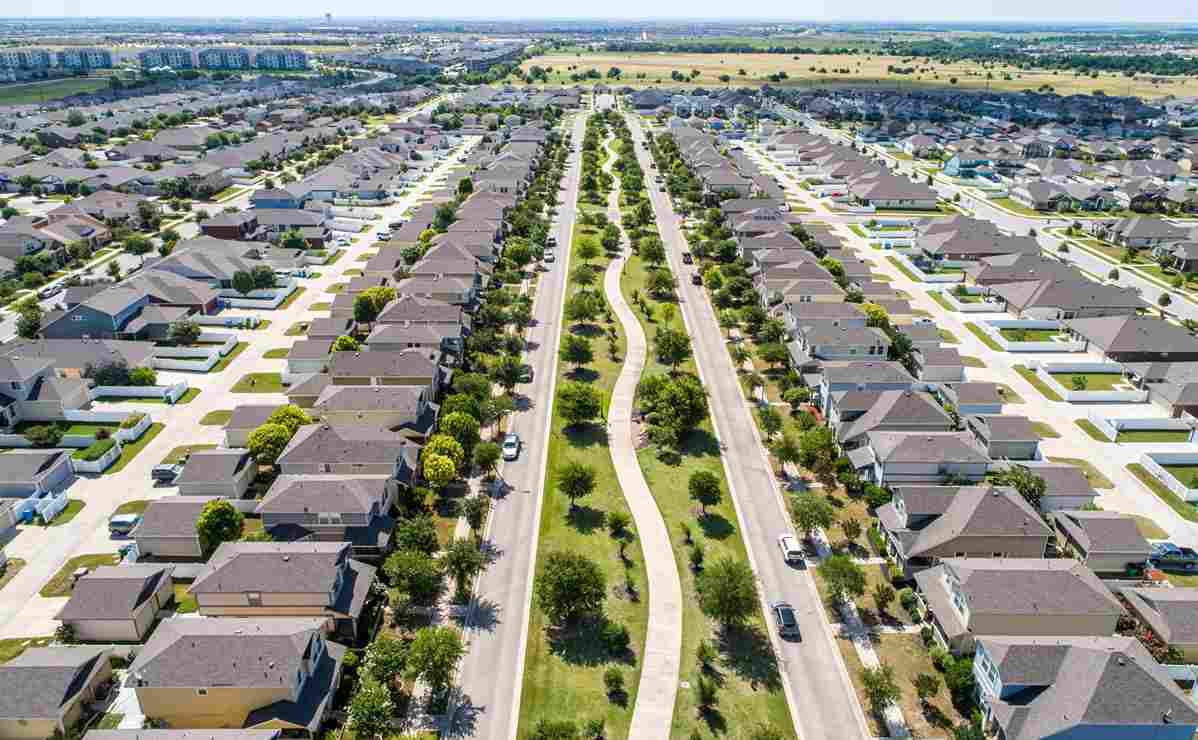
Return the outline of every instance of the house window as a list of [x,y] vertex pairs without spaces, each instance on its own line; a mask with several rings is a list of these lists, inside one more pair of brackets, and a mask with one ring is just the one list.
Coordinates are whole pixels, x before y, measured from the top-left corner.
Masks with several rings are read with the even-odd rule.
[[333,525],[340,524],[342,520],[342,516],[340,512],[322,512],[318,514],[318,524],[323,525]]
[[247,592],[246,594],[247,600],[251,606],[261,606],[261,592]]
[[1005,556],[1005,553],[1001,552],[992,552],[992,557],[996,558],[1000,558]]
[[328,463],[321,464],[322,472],[327,473],[332,473],[332,465]]
[[208,695],[208,689],[204,688],[197,688],[195,691],[198,696],[204,696]]

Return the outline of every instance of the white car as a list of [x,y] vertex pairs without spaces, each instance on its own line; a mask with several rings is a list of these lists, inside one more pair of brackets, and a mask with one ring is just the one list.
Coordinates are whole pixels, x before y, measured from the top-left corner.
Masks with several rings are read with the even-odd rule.
[[785,562],[791,564],[804,562],[804,558],[802,549],[794,536],[787,533],[778,536],[777,541]]
[[554,263],[556,258],[555,257],[555,253],[552,251],[546,251],[543,257],[543,261],[547,263]]
[[502,446],[503,459],[507,461],[512,461],[517,459],[520,451],[521,443],[519,436],[514,433],[510,433],[505,436]]

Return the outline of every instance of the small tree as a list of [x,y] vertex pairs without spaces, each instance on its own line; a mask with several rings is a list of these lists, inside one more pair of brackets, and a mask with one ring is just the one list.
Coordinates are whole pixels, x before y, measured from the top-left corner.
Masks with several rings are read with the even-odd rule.
[[818,567],[819,573],[824,580],[830,597],[834,603],[841,603],[864,594],[866,585],[866,577],[861,568],[849,557],[845,555],[833,555],[823,561]]
[[232,287],[239,293],[243,295],[247,295],[253,291],[255,287],[253,276],[248,271],[237,271],[233,274],[232,281]]
[[424,479],[436,489],[440,490],[457,478],[457,467],[449,457],[440,454],[432,453],[422,455],[422,466]]
[[43,316],[43,312],[37,301],[28,301],[21,305],[16,323],[16,332],[22,339],[35,339],[40,335]]
[[190,346],[199,340],[202,330],[200,326],[195,320],[184,318],[171,323],[168,330],[168,338],[177,345],[186,346]]
[[55,424],[33,425],[24,430],[23,436],[36,448],[48,448],[55,447],[59,445],[64,435],[62,429]]
[[391,553],[383,563],[383,571],[389,583],[400,592],[405,594],[418,603],[426,603],[434,599],[440,591],[443,578],[443,565],[440,560],[423,551],[410,549],[402,549]]
[[830,529],[836,520],[836,514],[831,504],[824,498],[812,492],[808,491],[792,496],[791,516],[797,530],[809,536],[817,529]]
[[249,436],[247,446],[249,450],[259,464],[268,465],[274,465],[277,460],[290,441],[293,435],[293,431],[283,424],[272,423],[268,422],[255,429]]
[[877,583],[872,592],[872,597],[879,613],[886,613],[890,605],[896,597],[896,590],[887,583]]
[[456,631],[447,627],[425,627],[418,631],[409,648],[406,675],[411,680],[421,679],[439,694],[447,688],[457,663],[465,652],[464,644]]
[[287,404],[273,411],[268,418],[267,423],[272,424],[278,424],[287,428],[292,436],[300,427],[313,423],[312,418],[300,408],[293,404]]
[[599,390],[592,386],[581,382],[566,382],[558,393],[558,410],[568,427],[576,427],[600,416],[602,400]]
[[936,696],[939,692],[941,683],[937,676],[925,673],[919,673],[914,680],[914,686],[918,695],[920,702],[926,706],[932,697]]
[[132,234],[124,240],[124,250],[132,254],[141,255],[150,252],[153,248],[152,242],[146,237],[140,234]]
[[654,348],[657,359],[663,364],[670,366],[672,372],[676,372],[678,366],[691,357],[692,351],[689,337],[685,332],[664,325],[656,331],[654,338]]
[[348,722],[357,738],[381,738],[391,734],[391,721],[396,710],[389,689],[373,677],[368,674],[358,685],[351,701],[348,716]]
[[755,579],[747,563],[724,556],[705,568],[697,578],[696,586],[699,594],[699,605],[704,614],[727,627],[739,624],[750,617],[758,609],[758,597]]
[[700,504],[702,515],[706,517],[706,507],[719,505],[722,498],[722,492],[719,477],[710,471],[700,470],[691,474],[688,483],[688,490],[691,499],[696,501]]
[[893,669],[885,663],[881,663],[875,668],[863,668],[860,672],[862,687],[871,706],[875,713],[880,714],[889,706],[898,700],[901,695],[894,677]]
[[331,352],[356,352],[360,350],[361,344],[358,339],[351,335],[340,335],[334,341],[331,347]]
[[576,508],[577,501],[591,494],[595,488],[596,474],[594,468],[576,461],[568,461],[559,468],[556,477],[556,481],[559,491],[569,499],[571,512]]
[[466,457],[472,457],[473,451],[481,438],[481,425],[477,418],[465,412],[454,412],[441,417],[439,423],[440,432],[449,435],[461,445]]
[[861,534],[863,529],[862,525],[858,520],[851,518],[847,518],[840,522],[841,529],[845,537],[847,542],[851,543],[856,541]]
[[558,624],[573,621],[584,615],[597,613],[602,609],[607,593],[606,576],[594,561],[579,553],[560,551],[547,554],[541,574],[537,577],[535,586],[538,605],[552,623]]
[[481,536],[481,532],[491,508],[491,501],[487,496],[477,495],[465,499],[458,508],[477,538]]
[[205,557],[211,555],[222,543],[236,541],[243,535],[244,516],[227,499],[216,499],[206,503],[196,521],[196,529],[198,540]]
[[572,334],[568,334],[564,337],[562,346],[559,352],[559,357],[562,361],[574,366],[575,373],[583,365],[590,363],[594,356],[590,340],[582,336]]
[[448,546],[443,558],[447,572],[453,577],[456,585],[456,597],[460,602],[466,598],[470,581],[486,567],[486,557],[475,543],[469,540],[461,539],[455,539]]
[[498,444],[491,442],[481,442],[474,448],[473,455],[473,461],[476,467],[486,476],[492,475],[495,471],[501,456],[501,449]]

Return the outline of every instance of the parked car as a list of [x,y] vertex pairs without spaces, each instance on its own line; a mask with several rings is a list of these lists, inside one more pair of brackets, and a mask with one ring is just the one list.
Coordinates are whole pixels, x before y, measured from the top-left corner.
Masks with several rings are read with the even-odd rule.
[[550,250],[545,252],[543,257],[543,261],[547,263],[554,263],[556,259],[554,252]]
[[64,288],[60,283],[55,285],[46,287],[37,292],[37,297],[44,300],[55,296],[63,292]]
[[505,437],[502,446],[503,459],[507,461],[512,461],[518,458],[521,446],[521,442],[519,436],[514,433],[508,433]]
[[379,232],[376,236],[377,239],[381,241],[388,241],[392,238],[390,232]]
[[804,563],[804,558],[803,551],[797,539],[789,533],[785,533],[778,536],[777,541],[785,562],[789,564]]
[[1148,561],[1156,568],[1167,571],[1191,571],[1198,570],[1198,552],[1191,548],[1179,546],[1168,542],[1151,544],[1152,552]]
[[787,602],[780,601],[771,605],[771,609],[780,636],[784,637],[791,637],[800,638],[801,634],[794,608]]
[[184,465],[181,461],[177,463],[155,465],[152,469],[151,474],[152,480],[156,483],[162,483],[168,485],[172,484],[182,472]]
[[689,252],[682,252],[681,258],[685,264],[693,264],[693,255]]
[[557,246],[557,241],[554,236],[547,237],[545,242],[545,246],[547,250],[551,250]]
[[401,228],[405,223],[402,221],[395,221],[388,224],[388,228],[393,230]]
[[702,285],[702,278],[700,273],[696,271],[696,272],[692,274],[691,280],[692,284],[697,286]]
[[136,514],[122,514],[112,516],[109,520],[108,525],[111,536],[124,536],[130,534],[140,521],[142,516]]
[[531,383],[534,378],[534,370],[532,366],[528,364],[521,365],[521,373],[519,377],[519,383]]
[[338,246],[348,246],[351,244],[351,240],[345,237],[337,239],[336,244]]

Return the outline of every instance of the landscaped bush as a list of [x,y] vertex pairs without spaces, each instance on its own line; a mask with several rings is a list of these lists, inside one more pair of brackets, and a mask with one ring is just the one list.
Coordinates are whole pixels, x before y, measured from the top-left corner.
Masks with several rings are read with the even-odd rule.
[[139,412],[137,413],[133,413],[126,417],[120,424],[120,429],[131,429],[137,426],[144,419],[145,415]]
[[87,448],[76,451],[72,457],[75,459],[92,462],[98,460],[102,457],[111,449],[116,445],[115,440],[109,438],[101,440],[99,439]]
[[138,367],[130,370],[128,374],[128,384],[134,386],[153,386],[157,384],[157,378],[155,369],[144,367]]
[[24,433],[25,438],[35,447],[39,447],[43,448],[56,446],[61,442],[63,435],[62,430],[55,425],[38,425],[27,428]]

